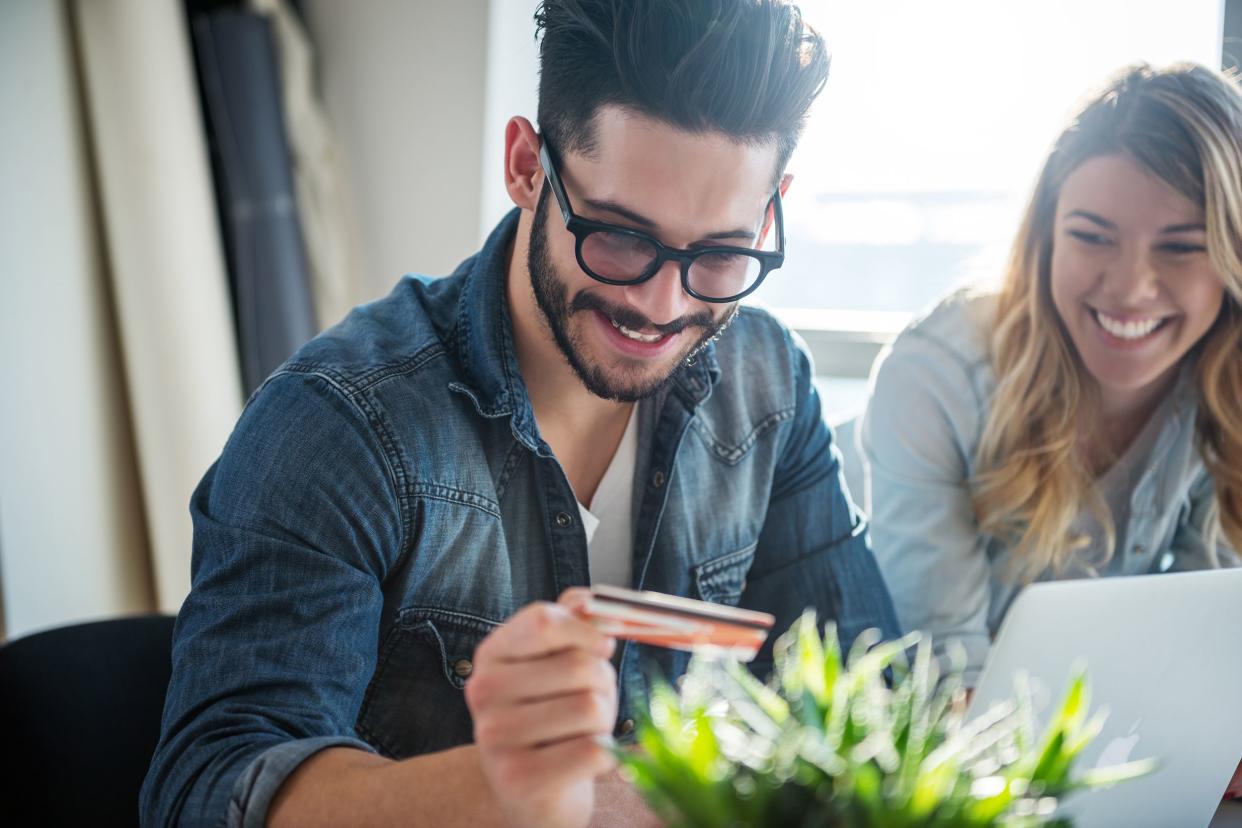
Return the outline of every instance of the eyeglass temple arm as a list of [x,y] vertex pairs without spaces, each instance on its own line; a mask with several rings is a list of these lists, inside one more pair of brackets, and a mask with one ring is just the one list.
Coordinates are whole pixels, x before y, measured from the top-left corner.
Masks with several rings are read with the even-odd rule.
[[785,238],[782,199],[779,188],[774,192],[772,201],[774,217],[775,229],[777,233],[777,242],[778,246],[776,251],[784,255],[785,249]]
[[541,143],[539,155],[541,165],[548,179],[550,188],[556,200],[564,222],[568,223],[573,215],[567,196],[556,169],[548,142],[545,138]]

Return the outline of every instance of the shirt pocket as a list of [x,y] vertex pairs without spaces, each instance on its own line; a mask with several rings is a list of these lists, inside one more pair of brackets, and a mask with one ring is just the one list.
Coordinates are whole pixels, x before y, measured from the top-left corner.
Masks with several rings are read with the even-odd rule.
[[701,600],[737,606],[746,586],[746,578],[754,558],[757,540],[736,550],[701,563],[692,567],[691,574],[698,596]]
[[397,759],[451,748],[473,741],[473,729],[463,690],[473,668],[474,649],[497,623],[463,613],[427,608],[411,608],[400,611],[381,648],[374,673],[361,706],[356,729],[359,735],[387,756]]

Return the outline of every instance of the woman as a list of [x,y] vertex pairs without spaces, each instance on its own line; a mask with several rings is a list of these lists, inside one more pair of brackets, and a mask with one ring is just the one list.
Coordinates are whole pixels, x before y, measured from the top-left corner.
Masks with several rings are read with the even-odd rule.
[[941,646],[956,639],[966,649],[966,682],[973,685],[1000,621],[1017,592],[1030,580],[1157,572],[1236,565],[1242,544],[1242,93],[1235,81],[1203,67],[1183,64],[1161,70],[1131,67],[1089,101],[1060,137],[1041,171],[998,293],[958,293],[902,332],[878,369],[860,437],[868,468],[873,543],[904,627],[929,631]]

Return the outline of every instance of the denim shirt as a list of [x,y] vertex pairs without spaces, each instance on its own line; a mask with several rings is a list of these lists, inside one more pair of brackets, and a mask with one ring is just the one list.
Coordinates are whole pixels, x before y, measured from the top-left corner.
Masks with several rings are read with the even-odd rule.
[[[995,295],[962,292],[949,297],[925,317],[912,323],[882,356],[873,376],[872,393],[860,432],[875,554],[891,591],[902,626],[929,632],[941,653],[949,641],[958,641],[966,652],[965,681],[973,686],[1003,617],[1022,586],[1009,577],[1010,545],[980,533],[972,508],[970,480],[975,476],[977,447],[990,411],[996,384],[987,340],[995,310]],[[1100,575],[1131,575],[1237,564],[1237,558],[1214,529],[1215,486],[1194,445],[1196,396],[1186,368],[1170,397],[1153,416],[1151,446],[1129,494],[1129,517],[1117,533],[1126,543]],[[1045,573],[1042,578],[1094,577],[1097,573],[1083,561],[1075,560],[1060,574]]]
[[[276,789],[301,762],[323,748],[343,744],[397,759],[470,743],[473,729],[462,691],[477,643],[522,606],[590,583],[586,541],[571,486],[537,427],[516,360],[505,296],[506,257],[518,222],[516,210],[499,225],[481,251],[444,279],[404,278],[387,298],[360,308],[297,352],[251,398],[225,449],[193,494],[193,586],[178,618],[161,740],[144,786],[140,809],[144,825],[201,824],[262,825]],[[678,370],[663,391],[639,407],[639,448],[633,491],[634,586],[772,612],[781,631],[809,606],[836,623],[846,643],[869,626],[896,637],[895,613],[869,547],[865,523],[845,492],[837,450],[822,419],[807,355],[786,330],[761,311],[745,307],[721,341]],[[633,716],[650,669],[675,678],[686,666],[685,654],[627,643],[619,651],[619,723]],[[757,658],[760,673],[771,664],[771,641]]]

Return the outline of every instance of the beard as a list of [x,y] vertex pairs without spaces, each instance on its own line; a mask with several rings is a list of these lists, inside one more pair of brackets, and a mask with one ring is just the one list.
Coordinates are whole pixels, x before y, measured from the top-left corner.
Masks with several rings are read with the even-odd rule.
[[[532,223],[527,261],[533,293],[544,320],[562,354],[583,385],[595,396],[618,402],[635,402],[654,395],[667,385],[683,362],[700,351],[726,328],[736,314],[736,309],[719,320],[706,312],[684,316],[667,324],[657,325],[629,307],[612,305],[593,293],[584,291],[568,301],[565,281],[559,278],[549,254],[547,239],[548,190],[544,187]],[[570,331],[570,321],[573,314],[581,312],[589,313],[597,311],[632,331],[652,329],[667,335],[694,328],[703,332],[675,358],[665,374],[652,376],[642,369],[619,365],[610,368],[590,361],[585,355],[586,349],[581,332]]]

